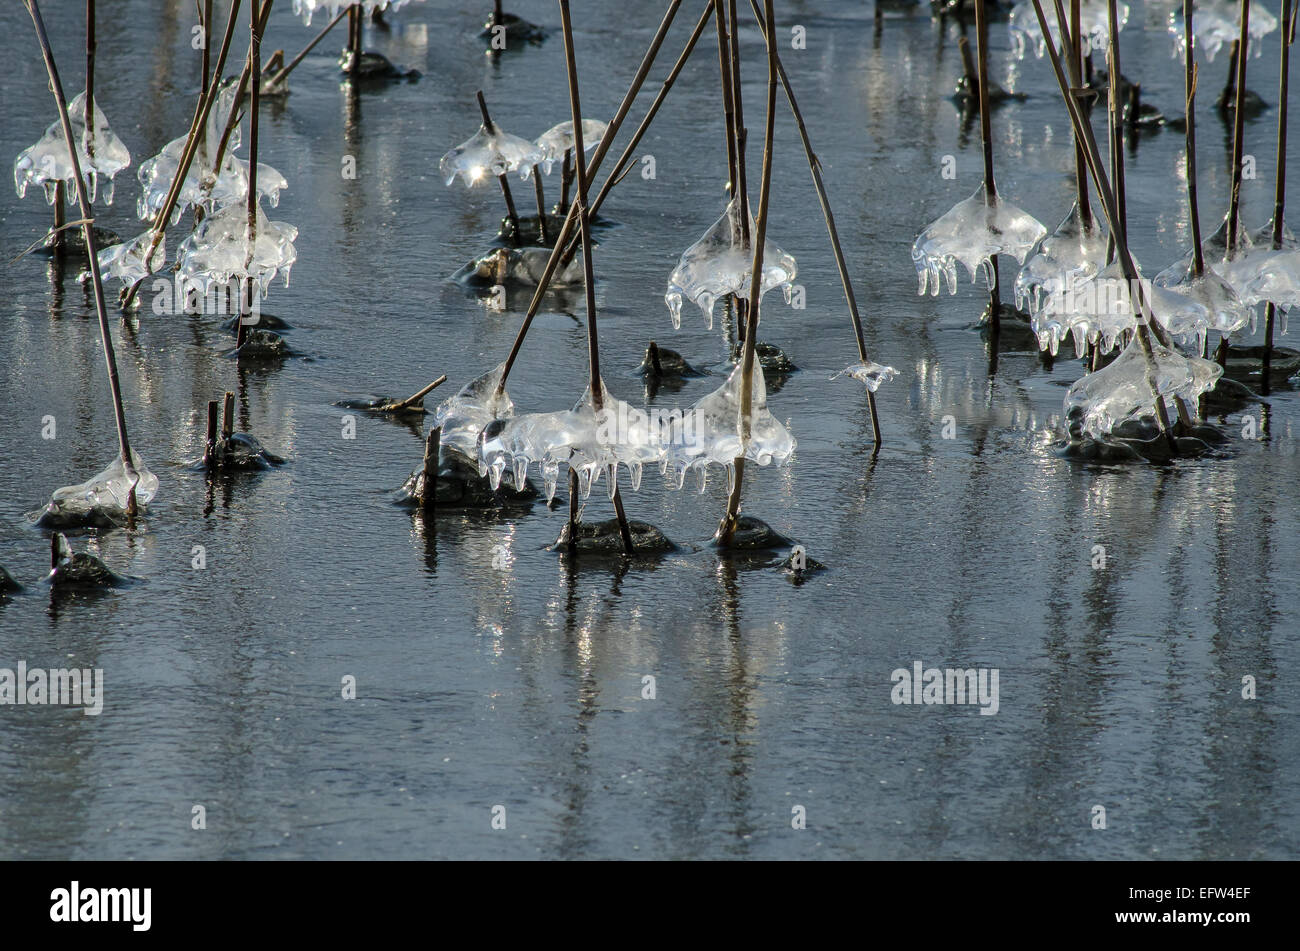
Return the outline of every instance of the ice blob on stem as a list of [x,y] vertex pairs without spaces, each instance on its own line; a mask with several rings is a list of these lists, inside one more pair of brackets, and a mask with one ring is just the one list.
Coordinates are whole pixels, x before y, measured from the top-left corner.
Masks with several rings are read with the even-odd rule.
[[[1240,4],[1232,0],[1199,0],[1194,4],[1193,23],[1193,42],[1195,47],[1205,53],[1208,62],[1212,63],[1220,49],[1240,38]],[[1248,53],[1258,57],[1262,54],[1262,38],[1277,29],[1278,21],[1261,3],[1251,0],[1247,41]],[[1167,15],[1166,28],[1173,42],[1172,55],[1186,58],[1186,39],[1181,3]]]
[[[89,135],[86,125],[85,92],[73,98],[68,109],[74,139],[78,144],[78,160],[87,185],[89,199],[93,202],[101,185],[105,204],[112,205],[115,175],[130,164],[130,153],[110,128],[105,114],[96,100],[94,107],[94,131]],[[54,204],[57,183],[67,183],[66,194],[68,203],[77,201],[73,166],[63,133],[62,123],[52,123],[38,142],[19,153],[14,163],[14,182],[19,199],[23,197],[29,185],[39,185],[44,188],[48,204]]]
[[1077,439],[1084,435],[1100,439],[1110,434],[1114,427],[1132,420],[1157,418],[1156,398],[1168,401],[1177,398],[1194,407],[1199,395],[1212,389],[1223,371],[1217,363],[1197,357],[1186,357],[1153,341],[1149,357],[1143,350],[1140,339],[1136,335],[1123,352],[1109,365],[1078,380],[1070,388],[1063,403],[1070,436]]
[[[551,174],[553,164],[563,159],[564,154],[575,147],[573,123],[571,119],[554,126],[535,140],[539,163],[547,175]],[[582,119],[582,132],[584,152],[589,152],[598,145],[608,129],[607,124],[598,120]]]
[[[665,298],[675,328],[680,328],[682,300],[693,301],[704,314],[709,328],[713,326],[713,308],[718,299],[729,294],[748,300],[753,253],[744,240],[740,226],[740,214],[737,203],[733,200],[722,215],[701,238],[684,252],[670,277]],[[765,242],[760,297],[778,286],[782,289],[786,302],[790,304],[794,278],[798,271],[795,258],[770,242]]]
[[[1013,51],[1018,58],[1023,59],[1027,50],[1032,49],[1037,58],[1042,59],[1046,52],[1046,40],[1042,33],[1032,0],[1023,0],[1013,7],[1009,16],[1009,29]],[[1091,50],[1106,50],[1109,40],[1108,4],[1105,0],[1083,0],[1080,6],[1080,31]],[[1119,3],[1117,7],[1117,24],[1121,33],[1128,22],[1130,11],[1128,4]],[[1061,40],[1058,26],[1053,19],[1050,23],[1051,35],[1056,48],[1061,48]]]
[[523,179],[530,178],[532,167],[540,162],[540,152],[532,142],[505,132],[495,127],[491,130],[482,125],[473,137],[444,154],[439,163],[440,172],[449,187],[458,176],[468,188],[493,180],[498,176],[518,171]]
[[925,229],[913,244],[912,257],[918,274],[919,294],[938,295],[942,278],[946,280],[950,295],[957,292],[957,263],[964,265],[974,283],[977,273],[983,273],[986,283],[992,285],[991,258],[995,255],[1009,255],[1022,265],[1032,249],[1046,234],[1046,228],[1030,215],[1000,197],[987,198],[982,184],[971,197],[959,203]]

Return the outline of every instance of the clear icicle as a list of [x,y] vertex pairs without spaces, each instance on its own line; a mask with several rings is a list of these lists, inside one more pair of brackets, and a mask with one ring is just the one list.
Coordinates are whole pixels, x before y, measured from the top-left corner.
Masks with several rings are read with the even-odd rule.
[[[1042,33],[1033,3],[1023,0],[1013,6],[1009,16],[1009,26],[1012,48],[1017,57],[1022,59],[1028,49],[1032,49],[1036,57],[1040,59],[1046,54],[1046,41]],[[1104,0],[1083,0],[1080,6],[1080,31],[1088,40],[1091,50],[1105,50],[1109,41],[1108,5]],[[1127,23],[1130,12],[1129,4],[1119,3],[1117,7],[1117,23],[1121,33]],[[1061,44],[1059,29],[1054,17],[1049,12],[1048,21],[1053,41],[1059,50]]]

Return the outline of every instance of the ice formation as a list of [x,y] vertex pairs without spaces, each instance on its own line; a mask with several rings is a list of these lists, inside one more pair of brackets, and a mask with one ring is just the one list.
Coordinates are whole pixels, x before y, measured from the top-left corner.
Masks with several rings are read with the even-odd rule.
[[297,236],[297,228],[285,223],[268,221],[259,204],[256,209],[256,235],[250,247],[247,209],[241,204],[233,204],[204,219],[191,235],[182,240],[178,253],[178,264],[181,276],[192,282],[205,293],[214,285],[224,285],[234,281],[255,281],[264,297],[276,275],[283,272],[287,287],[291,267],[297,258],[293,242]]
[[136,475],[134,481],[127,476],[120,456],[102,471],[84,483],[61,488],[55,491],[45,509],[40,513],[39,520],[55,526],[106,518],[115,522],[125,519],[130,491],[134,484],[137,506],[144,507],[155,497],[159,485],[157,477],[147,469],[137,453],[132,451],[132,462]]
[[[747,300],[750,292],[752,260],[752,251],[745,243],[741,233],[737,203],[733,199],[721,216],[698,241],[685,250],[670,277],[665,297],[674,328],[680,328],[682,301],[687,298],[697,304],[705,315],[708,326],[712,328],[714,304],[718,298],[730,293]],[[760,298],[773,288],[781,287],[787,303],[791,300],[793,281],[797,274],[797,265],[794,258],[770,242],[765,242]]]
[[690,469],[696,472],[701,492],[707,484],[707,468],[713,464],[724,466],[731,482],[735,458],[742,456],[762,466],[787,462],[795,447],[795,439],[768,410],[762,368],[754,364],[750,435],[742,440],[740,410],[742,370],[738,365],[724,384],[685,410],[641,410],[610,395],[602,382],[602,409],[594,409],[589,387],[571,410],[514,416],[494,422],[476,399],[477,412],[468,428],[482,433],[477,454],[481,471],[496,489],[504,473],[510,470],[517,486],[523,483],[530,465],[539,465],[548,501],[555,496],[561,462],[577,473],[580,494],[585,500],[603,473],[612,498],[620,464],[628,469],[632,491],[639,490],[645,466],[657,463],[672,488],[681,488]]
[[[1251,309],[1253,327],[1254,308],[1261,303],[1271,302],[1284,312],[1300,305],[1300,250],[1292,249],[1273,250],[1267,247],[1256,247],[1224,264],[1223,269],[1224,280],[1231,285],[1244,305]],[[1285,315],[1281,331],[1285,334]]]
[[[555,126],[537,138],[535,144],[539,154],[537,163],[541,164],[546,174],[550,174],[554,163],[562,160],[565,152],[575,147],[573,124],[570,119]],[[598,120],[582,119],[582,128],[584,151],[589,151],[599,144],[607,129],[607,124]]]
[[150,266],[144,260],[149,251],[154,236],[152,230],[148,230],[131,239],[99,250],[98,259],[103,278],[117,278],[127,285],[133,285],[158,269],[166,260],[166,236],[160,234],[158,244],[151,257]]
[[[87,186],[89,201],[95,201],[101,178],[105,204],[112,205],[114,190],[113,177],[130,163],[130,154],[122,142],[112,131],[97,101],[94,106],[94,135],[88,135],[85,113],[85,92],[77,95],[67,107],[73,138],[78,143],[78,161]],[[61,120],[49,126],[39,142],[19,153],[14,163],[14,180],[18,197],[24,197],[28,185],[40,185],[44,187],[48,204],[53,204],[57,182],[67,182],[66,197],[69,203],[77,201],[72,162],[65,140]]]
[[876,392],[881,384],[891,381],[897,375],[898,371],[891,367],[869,361],[865,363],[855,363],[831,376],[831,381],[845,375],[863,383],[870,392]]
[[482,125],[472,138],[452,149],[441,157],[439,169],[449,187],[458,175],[468,188],[498,176],[518,170],[523,178],[529,178],[533,166],[542,160],[537,146],[527,140],[500,130],[494,125],[492,131]]
[[1014,293],[1016,307],[1033,315],[1038,314],[1051,296],[1095,277],[1106,264],[1107,240],[1099,222],[1095,217],[1090,228],[1084,229],[1076,202],[1056,230],[1042,242],[1037,251],[1026,261],[1015,282]]
[[[1094,277],[1053,293],[1046,301],[1042,310],[1032,318],[1031,325],[1039,340],[1039,347],[1055,355],[1062,340],[1068,335],[1073,337],[1076,355],[1082,356],[1088,344],[1095,344],[1104,354],[1115,348],[1122,335],[1136,326],[1133,296],[1117,259]],[[1156,319],[1169,333],[1183,341],[1196,340],[1203,344],[1206,332],[1216,326],[1216,316],[1202,299],[1156,285],[1139,276],[1142,292]]]
[[[1009,18],[1009,28],[1013,50],[1018,58],[1023,58],[1027,48],[1032,48],[1036,57],[1041,59],[1046,54],[1046,41],[1043,36],[1033,3],[1029,0],[1023,0],[1012,8]],[[1087,41],[1090,49],[1104,51],[1107,47],[1109,40],[1108,6],[1106,0],[1083,0],[1080,6],[1080,32]],[[1117,7],[1117,24],[1120,31],[1126,26],[1130,11],[1128,4],[1119,3]],[[1047,17],[1054,43],[1060,49],[1060,32],[1054,16],[1048,12]],[[1045,11],[1050,11],[1050,6],[1045,6]]]
[[[538,285],[551,255],[551,249],[540,247],[498,248],[468,263],[453,275],[454,280],[476,284],[502,285],[512,283],[534,286]],[[549,284],[556,287],[580,283],[585,278],[580,257],[576,255],[565,268],[554,273]]]
[[1251,309],[1219,274],[1208,268],[1198,277],[1188,274],[1183,280],[1165,285],[1169,290],[1202,305],[1208,311],[1208,324],[1198,335],[1198,344],[1203,350],[1205,342],[1205,333],[1210,329],[1226,335],[1240,330],[1251,321],[1252,313]]
[[361,7],[363,15],[367,18],[375,11],[396,11],[412,0],[293,0],[292,9],[294,15],[302,17],[304,25],[310,26],[314,15],[319,13],[329,20],[333,19],[344,8],[356,5]]
[[[231,154],[229,144],[223,156],[221,174],[214,176],[211,170],[216,148],[215,144],[209,149],[201,145],[188,170],[171,217],[171,224],[176,224],[185,210],[200,205],[210,212],[223,206],[242,202],[246,199],[248,186],[248,162]],[[178,168],[187,137],[180,137],[170,142],[155,156],[143,163],[137,173],[143,189],[137,201],[137,215],[143,220],[152,221],[162,210]],[[285,179],[274,167],[258,162],[257,187],[259,199],[265,198],[273,207],[278,206],[279,193],[288,186]]]
[[1064,402],[1065,415],[1073,437],[1083,433],[1098,439],[1110,433],[1115,426],[1127,421],[1156,416],[1156,396],[1169,400],[1179,398],[1192,405],[1202,393],[1212,389],[1223,371],[1217,363],[1197,357],[1185,357],[1151,340],[1151,358],[1144,353],[1139,340],[1135,337],[1124,351],[1109,365],[1076,381],[1070,388]]
[[[1240,37],[1239,4],[1233,0],[1198,0],[1193,7],[1193,41],[1196,48],[1204,52],[1209,62],[1213,61],[1219,50]],[[1248,51],[1257,57],[1262,53],[1262,38],[1276,29],[1279,22],[1260,2],[1250,2],[1247,45]],[[1173,55],[1185,57],[1185,33],[1182,9],[1180,5],[1168,13],[1167,30],[1173,40]]]
[[474,380],[443,402],[435,410],[433,425],[442,428],[441,445],[458,450],[463,455],[471,459],[477,459],[480,433],[495,419],[507,419],[514,416],[514,405],[505,389],[498,395],[496,391],[505,369],[504,363]]
[[[1252,234],[1240,224],[1235,249],[1230,257],[1227,252],[1227,219],[1209,238],[1202,241],[1202,255],[1207,273],[1215,274],[1246,309],[1252,330],[1255,323],[1254,308],[1267,301],[1285,310],[1300,305],[1300,243],[1284,223],[1279,250],[1272,249],[1272,222]],[[1193,256],[1190,249],[1181,259],[1157,275],[1156,282],[1176,289],[1192,281]]]
[[1029,252],[1046,234],[1046,228],[1029,214],[997,196],[987,199],[982,185],[971,197],[959,203],[925,229],[913,244],[912,255],[919,279],[919,294],[924,295],[928,289],[933,296],[939,294],[941,277],[946,279],[950,294],[955,294],[957,286],[956,263],[964,264],[973,282],[979,269],[987,281],[992,282],[991,256],[1004,254],[1011,256],[1023,265]]

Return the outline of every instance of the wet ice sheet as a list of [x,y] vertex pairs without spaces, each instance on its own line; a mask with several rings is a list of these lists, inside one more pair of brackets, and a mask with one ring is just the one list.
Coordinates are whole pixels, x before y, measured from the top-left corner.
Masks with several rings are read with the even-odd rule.
[[1146,357],[1136,336],[1120,355],[1109,365],[1076,381],[1070,388],[1064,402],[1065,415],[1072,436],[1086,434],[1098,439],[1109,434],[1115,426],[1128,421],[1156,417],[1156,396],[1169,401],[1177,397],[1194,406],[1197,397],[1212,388],[1223,371],[1217,363],[1197,357],[1186,357],[1151,340],[1151,358]]
[[[1046,54],[1046,41],[1043,36],[1033,3],[1023,0],[1012,8],[1009,18],[1009,28],[1013,50],[1018,58],[1023,58],[1027,49],[1032,49],[1036,57],[1041,59]],[[1083,0],[1080,9],[1080,33],[1087,38],[1091,50],[1105,50],[1109,41],[1108,5],[1105,0]],[[1044,10],[1056,49],[1061,49],[1060,30],[1050,4],[1044,4]],[[1130,10],[1128,4],[1120,3],[1117,8],[1117,24],[1121,33],[1128,22]],[[1067,0],[1066,9],[1068,14],[1069,7]]]
[[[89,200],[95,201],[101,181],[105,204],[112,205],[114,191],[113,177],[130,163],[130,154],[119,138],[113,133],[99,104],[95,102],[93,135],[87,135],[85,108],[85,92],[77,95],[67,107],[74,141],[78,144],[78,161],[86,182]],[[77,201],[72,162],[65,140],[61,120],[51,124],[38,142],[19,153],[14,163],[14,180],[18,197],[23,198],[29,185],[44,186],[47,202],[52,204],[55,199],[55,186],[60,181],[68,183],[66,198],[69,203]]]
[[[724,213],[701,238],[684,252],[670,277],[665,298],[675,328],[680,328],[682,301],[693,301],[705,315],[708,326],[712,328],[714,305],[719,298],[731,293],[748,301],[751,281],[752,251],[745,243],[740,229],[740,214],[735,199],[728,204]],[[770,242],[765,242],[760,298],[775,287],[781,287],[788,304],[798,268],[794,258]],[[754,230],[751,216],[750,233]]]
[[955,294],[957,287],[956,264],[963,264],[974,282],[978,272],[983,272],[986,283],[991,284],[991,256],[1004,254],[1014,257],[1022,265],[1032,248],[1046,235],[1046,228],[1030,215],[1000,197],[986,198],[983,184],[971,197],[959,203],[925,229],[913,244],[912,257],[918,274],[919,294],[924,295],[928,289],[933,296],[939,293],[941,276],[946,280],[950,294]]
[[473,137],[444,154],[439,163],[440,172],[449,187],[458,175],[467,188],[517,170],[523,178],[529,178],[533,166],[541,160],[541,153],[533,143],[495,128],[491,130],[482,125]]

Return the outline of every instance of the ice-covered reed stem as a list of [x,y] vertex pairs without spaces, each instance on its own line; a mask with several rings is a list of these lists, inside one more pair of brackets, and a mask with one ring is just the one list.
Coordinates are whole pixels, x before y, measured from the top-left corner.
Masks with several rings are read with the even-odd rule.
[[1184,39],[1185,43],[1185,125],[1186,176],[1188,185],[1189,218],[1192,236],[1194,278],[1204,274],[1204,261],[1197,195],[1198,188],[1197,179],[1195,125],[1195,97],[1198,79],[1194,56],[1193,0],[1183,0]]
[[[996,201],[996,189],[993,167],[993,152],[989,98],[988,47],[988,24],[985,0],[975,0],[978,53],[977,61],[978,75],[979,106],[984,168],[984,181],[986,200],[990,205]],[[989,293],[990,326],[995,337],[1000,328],[1000,284],[997,254],[989,258],[989,272],[991,276]],[[996,340],[993,346],[994,359],[996,352]]]
[[203,0],[203,7],[201,15],[202,40],[203,44],[201,62],[201,94],[205,97],[211,81],[210,64],[210,48],[212,35],[211,28],[211,22],[213,14],[213,0]]
[[728,179],[726,186],[729,198],[734,198],[736,194],[737,176],[737,147],[735,114],[733,105],[728,29],[728,15],[721,0],[714,4],[715,18],[718,41],[721,95],[723,108],[727,157]]
[[1235,107],[1232,158],[1233,163],[1228,218],[1227,251],[1229,256],[1235,253],[1239,223],[1240,190],[1243,176],[1242,171],[1244,155],[1244,107],[1247,63],[1248,57],[1244,52],[1247,48],[1250,0],[1241,0],[1239,52],[1236,63],[1235,82]]
[[[815,153],[793,90],[778,52],[776,56],[777,72],[796,123],[829,236],[851,318],[860,359],[864,364],[869,362],[861,319],[849,272],[821,172],[821,163]],[[874,453],[879,451],[882,441],[874,391],[866,389],[874,438]],[[757,0],[750,0],[751,8],[761,28],[766,33],[766,20],[759,9]]]
[[215,465],[215,453],[218,431],[219,401],[211,400],[207,402],[207,420],[204,457],[202,465],[209,470]]
[[532,167],[532,175],[534,182],[536,203],[537,207],[540,239],[544,245],[548,242],[547,214],[546,210],[543,184],[539,166],[535,164]]
[[726,510],[715,537],[721,546],[731,546],[740,509],[745,463],[745,452],[751,437],[755,351],[760,309],[763,256],[770,204],[777,77],[773,0],[765,0],[765,25],[763,30],[767,51],[768,80],[766,101],[763,156],[758,213],[754,224],[753,251],[749,297],[750,306],[741,367],[740,426],[741,451],[734,461],[735,476],[728,498]]
[[[1275,168],[1275,189],[1272,225],[1272,248],[1277,251],[1281,246],[1284,224],[1285,186],[1285,170],[1287,139],[1289,78],[1289,46],[1294,42],[1296,27],[1296,10],[1293,0],[1283,0],[1281,27],[1281,44],[1277,146]],[[1270,392],[1270,378],[1276,307],[1271,301],[1266,306],[1261,380],[1262,392],[1266,395]]]
[[[590,380],[589,384],[593,408],[598,414],[603,407],[603,388],[599,367],[599,349],[596,314],[592,240],[587,202],[588,192],[588,177],[583,138],[582,117],[569,5],[568,0],[559,0],[560,5],[574,140],[574,159],[576,174],[576,202],[583,245],[585,302],[587,317],[588,345]],[[633,551],[633,541],[616,481],[611,493],[625,552],[630,555]],[[608,475],[613,480],[617,479],[616,469]],[[574,538],[571,527],[570,541]]]
[[[1075,151],[1075,171],[1078,207],[1081,226],[1085,233],[1093,229],[1093,219],[1088,190],[1088,176],[1084,154],[1084,147],[1077,134],[1072,132]],[[1081,0],[1071,0],[1070,9],[1070,66],[1073,85],[1077,88],[1083,86],[1083,52],[1081,30]],[[1062,36],[1066,35],[1062,29]]]
[[[149,248],[145,255],[146,267],[152,267],[153,259],[174,209],[197,150],[200,131],[205,127],[212,108],[218,97],[219,81],[213,81],[206,93],[200,97],[175,176],[162,207],[153,224]],[[222,44],[217,59],[214,75],[219,77],[222,73],[237,21],[241,0],[232,0]],[[144,280],[142,277],[126,291],[121,300],[121,306],[125,312],[130,309]],[[266,1],[265,9],[269,14],[270,0]]]
[[1122,105],[1120,98],[1120,88],[1122,80],[1120,61],[1119,32],[1117,21],[1117,0],[1108,0],[1108,25],[1109,35],[1107,53],[1108,87],[1108,121],[1112,176],[1111,182],[1115,195],[1117,216],[1116,233],[1112,235],[1112,241],[1119,237],[1126,241],[1127,213],[1126,189],[1124,171]]
[[[1149,368],[1154,372],[1154,361],[1150,339],[1153,334],[1163,346],[1168,338],[1153,317],[1139,280],[1136,266],[1130,254],[1124,234],[1118,227],[1119,219],[1115,194],[1108,180],[1091,126],[1084,112],[1081,100],[1087,94],[1082,90],[1072,91],[1060,59],[1042,7],[1042,0],[1032,0],[1056,79],[1073,127],[1085,146],[1085,157],[1112,234],[1117,236],[1117,257],[1128,288],[1136,291],[1133,310],[1142,317],[1135,321],[1135,333]],[[1177,445],[1163,398],[1157,393],[1153,393],[1158,423],[1167,440],[1171,455],[1178,455]],[[1064,11],[1060,0],[1054,0],[1059,22],[1064,24]],[[1186,409],[1176,397],[1180,417],[1186,418]]]
[[94,66],[96,47],[95,20],[95,0],[86,0],[86,61],[85,106],[86,148],[88,157],[93,160],[95,127],[94,110]]
[[[513,200],[513,196],[507,178],[507,173],[503,172],[497,176],[507,209],[508,216],[513,228],[513,243],[520,244],[520,226],[518,214]],[[484,128],[490,134],[497,129],[491,118],[482,91],[478,90],[476,95],[482,118]]]
[[427,514],[435,511],[440,455],[441,427],[437,426],[432,429],[427,436],[423,464],[423,487],[420,501],[422,510]]
[[54,95],[71,163],[82,219],[83,233],[105,359],[114,406],[115,421],[124,472],[132,481],[126,508],[127,515],[133,518],[138,511],[135,490],[138,475],[133,465],[120,383],[109,324],[93,226],[93,214],[84,177],[81,171],[79,153],[74,137],[66,100],[37,0],[24,0],[35,28],[49,79],[49,85]]
[[[615,115],[608,124],[606,130],[586,167],[588,176],[594,176],[615,138],[653,63],[682,0],[672,0]],[[553,248],[508,356],[496,391],[498,395],[504,392],[505,384],[532,322],[540,308],[540,304],[551,281],[564,256],[563,249],[577,225],[576,206],[567,209],[563,227]]]
[[249,139],[249,161],[247,207],[247,232],[248,248],[245,260],[245,285],[242,292],[240,319],[237,323],[236,336],[236,348],[242,348],[248,337],[248,324],[244,318],[252,312],[255,279],[250,271],[257,239],[257,214],[258,208],[257,175],[261,74],[261,19],[256,4],[250,4],[249,11],[250,42],[248,64],[251,85],[249,113],[250,132]]
[[234,414],[234,408],[235,394],[230,391],[225,391],[223,398],[223,410],[222,435],[224,439],[229,439],[233,435],[235,423]]

